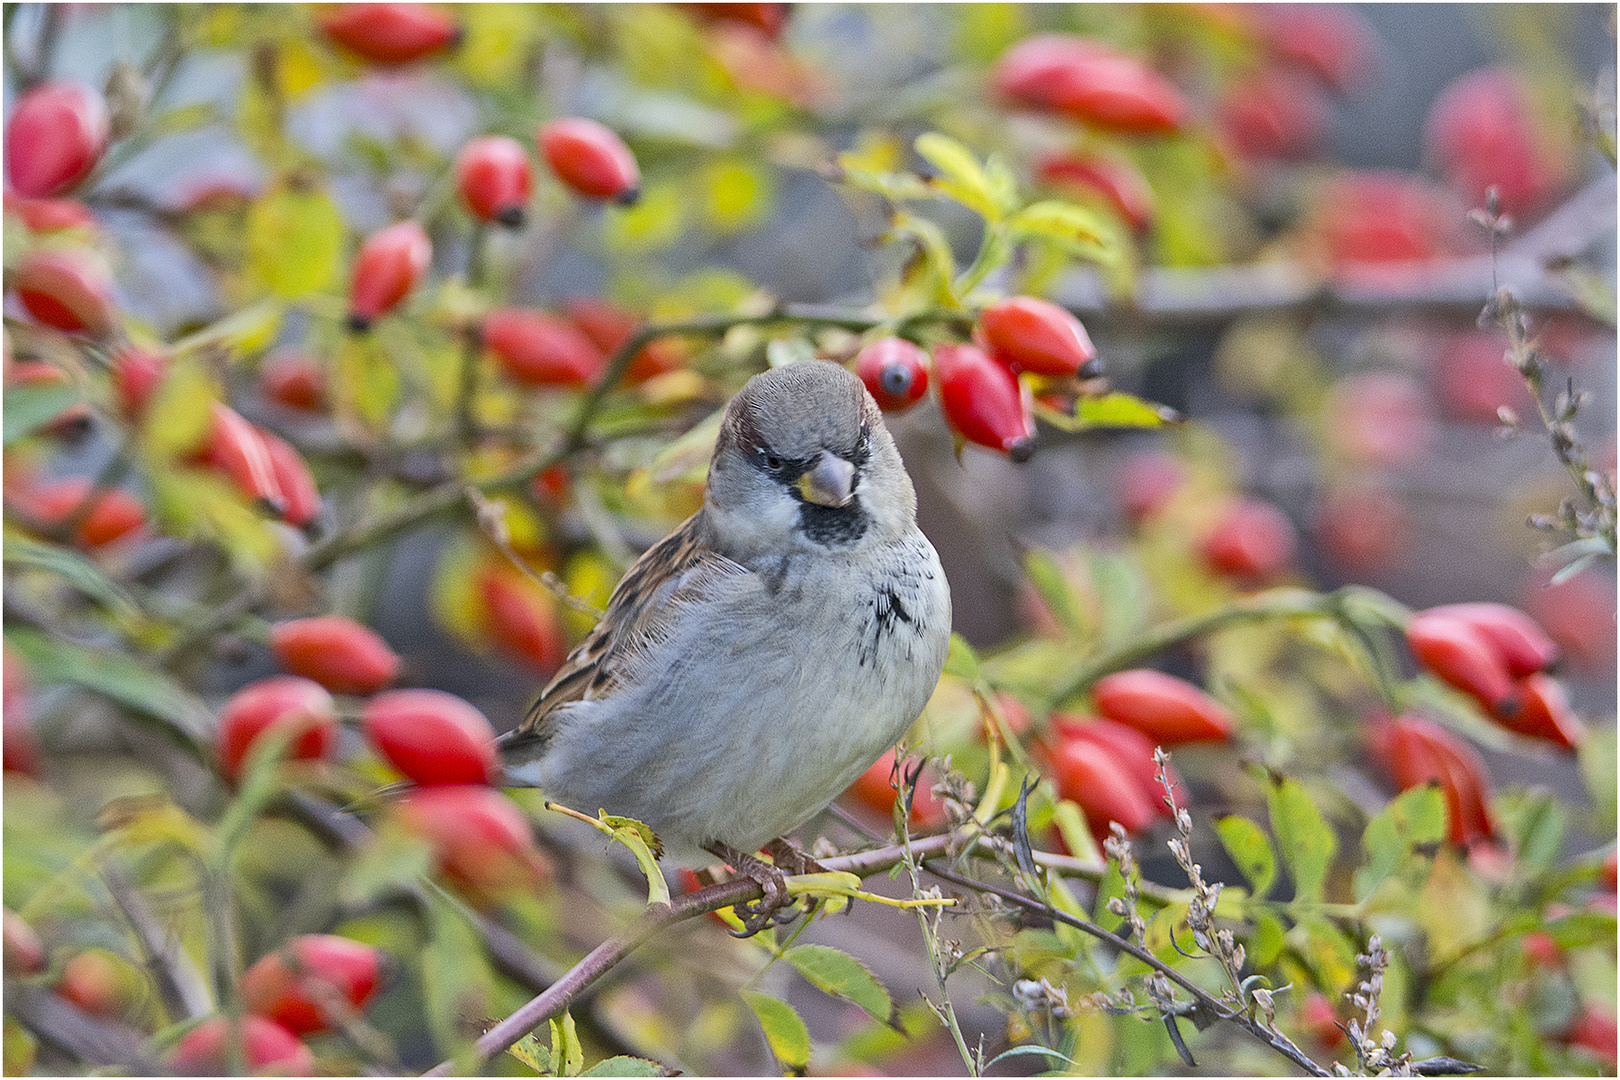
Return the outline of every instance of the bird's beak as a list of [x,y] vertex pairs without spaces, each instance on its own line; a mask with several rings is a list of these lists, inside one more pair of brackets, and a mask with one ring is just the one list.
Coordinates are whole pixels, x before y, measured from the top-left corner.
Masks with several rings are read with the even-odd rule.
[[803,498],[810,502],[831,507],[843,507],[852,500],[856,466],[842,458],[823,449],[812,468],[800,475],[795,486]]

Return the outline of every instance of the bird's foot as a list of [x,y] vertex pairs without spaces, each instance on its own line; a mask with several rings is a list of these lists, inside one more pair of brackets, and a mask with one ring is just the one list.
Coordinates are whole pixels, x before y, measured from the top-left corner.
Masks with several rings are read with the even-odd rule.
[[763,850],[770,856],[776,867],[790,867],[793,875],[799,875],[828,872],[826,868],[806,852],[795,842],[785,837],[780,837],[767,844]]
[[705,844],[706,850],[727,862],[735,871],[760,885],[763,895],[760,900],[733,905],[743,923],[742,929],[729,931],[735,937],[750,937],[772,925],[790,922],[797,917],[793,899],[789,894],[782,869],[752,854],[741,852],[722,843]]

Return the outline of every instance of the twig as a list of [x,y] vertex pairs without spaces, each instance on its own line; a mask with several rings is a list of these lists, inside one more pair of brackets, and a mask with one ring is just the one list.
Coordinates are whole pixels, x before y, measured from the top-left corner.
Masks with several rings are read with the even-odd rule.
[[97,867],[104,884],[140,943],[158,992],[172,1022],[206,1016],[214,1010],[202,976],[174,938],[165,934],[148,906],[144,896],[129,882],[121,867],[109,859],[99,859]]
[[169,1071],[145,1053],[146,1039],[144,1034],[123,1024],[90,1014],[72,1004],[60,995],[38,987],[7,982],[5,989],[5,1011],[47,1043],[74,1057],[78,1062],[95,1067],[113,1067],[128,1075],[157,1076]]

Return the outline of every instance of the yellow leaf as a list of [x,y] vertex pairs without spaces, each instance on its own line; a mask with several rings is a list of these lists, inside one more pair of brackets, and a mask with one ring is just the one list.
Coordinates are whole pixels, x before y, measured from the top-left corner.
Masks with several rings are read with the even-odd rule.
[[[564,579],[570,595],[600,610],[604,609],[619,576],[618,570],[595,549],[584,549],[571,556],[565,568]],[[565,627],[574,640],[580,639],[595,626],[597,619],[589,614],[565,605],[561,610]]]
[[738,232],[756,223],[769,208],[772,194],[770,177],[761,169],[739,159],[713,161],[703,169],[699,182],[705,196],[705,215],[710,225],[723,234]]
[[212,374],[194,354],[175,357],[160,385],[147,405],[140,433],[141,446],[148,454],[160,459],[187,453],[197,447],[205,437],[211,422],[211,406],[220,394],[220,389]]
[[338,349],[335,366],[334,395],[339,413],[359,420],[369,430],[377,432],[383,429],[399,397],[400,379],[391,357],[383,347],[375,333],[361,337],[347,336]]
[[609,212],[604,224],[604,239],[611,250],[628,253],[644,253],[668,247],[681,237],[684,227],[684,206],[680,188],[671,183],[653,183],[644,188],[640,198],[634,206]]
[[456,535],[442,550],[431,579],[429,595],[430,610],[438,624],[466,644],[481,650],[486,646],[483,636],[482,602],[474,583],[474,572],[484,556],[482,543],[465,533]]
[[249,208],[246,226],[248,246],[247,275],[251,284],[285,298],[301,298],[334,290],[340,281],[347,231],[338,208],[324,191],[283,180],[272,187]]
[[456,13],[463,30],[463,38],[454,58],[454,67],[473,85],[491,87],[514,82],[521,75],[525,61],[532,47],[540,38],[541,27],[530,6],[510,4],[466,4],[457,6]]
[[290,101],[299,101],[326,79],[325,53],[317,52],[308,38],[300,37],[290,37],[278,42],[278,78],[280,89]]

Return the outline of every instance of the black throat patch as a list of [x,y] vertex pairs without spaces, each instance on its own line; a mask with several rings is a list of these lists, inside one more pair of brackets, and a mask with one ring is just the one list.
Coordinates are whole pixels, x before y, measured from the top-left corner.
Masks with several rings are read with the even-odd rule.
[[810,540],[828,547],[853,545],[864,535],[869,523],[868,515],[858,498],[841,507],[833,507],[801,500],[799,508],[801,530]]

